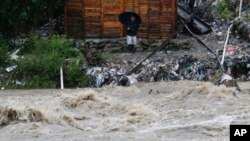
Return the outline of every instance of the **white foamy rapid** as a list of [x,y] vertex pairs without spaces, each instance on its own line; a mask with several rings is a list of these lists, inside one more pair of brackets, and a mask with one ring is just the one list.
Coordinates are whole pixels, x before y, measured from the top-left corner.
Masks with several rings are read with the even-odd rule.
[[178,82],[165,82],[144,84],[140,83],[130,87],[113,87],[109,86],[99,89],[88,89],[66,90],[62,91],[56,90],[0,91],[0,141],[64,141],[93,140],[108,141],[112,140],[116,141],[139,140],[147,141],[158,140],[167,140],[174,141],[185,140],[189,141],[214,140],[218,141],[229,140],[229,125],[232,123],[242,122],[245,124],[250,124],[250,93],[249,89],[250,83],[241,83],[240,86],[243,91],[239,92],[232,88],[227,88],[223,86],[218,87],[208,83],[188,81],[180,81]]

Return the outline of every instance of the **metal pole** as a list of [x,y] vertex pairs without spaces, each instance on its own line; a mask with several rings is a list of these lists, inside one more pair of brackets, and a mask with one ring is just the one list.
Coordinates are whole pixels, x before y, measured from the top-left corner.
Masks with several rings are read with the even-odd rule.
[[239,15],[239,18],[241,16],[242,6],[243,0],[240,0]]
[[[224,63],[225,56],[226,52],[226,47],[228,43],[229,38],[231,29],[233,25],[234,24],[231,24],[228,29],[227,33],[227,37],[224,45],[223,56],[222,55],[221,65],[225,64]],[[239,14],[238,17],[242,16],[241,15],[242,8],[242,4],[243,0],[240,0]]]
[[227,34],[226,40],[224,45],[223,54],[221,62],[221,65],[225,64],[224,63],[225,56],[226,52],[226,47],[228,43],[229,38],[232,26],[234,25],[232,24],[231,24],[228,29]]
[[61,65],[60,70],[60,81],[62,91],[64,88],[64,82],[63,73],[63,69]]

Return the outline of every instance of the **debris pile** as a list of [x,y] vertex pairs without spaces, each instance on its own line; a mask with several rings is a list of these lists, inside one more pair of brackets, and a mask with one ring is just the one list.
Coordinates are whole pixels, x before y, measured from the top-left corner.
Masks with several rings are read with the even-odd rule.
[[243,12],[241,17],[237,18],[234,22],[233,31],[241,37],[241,38],[247,40],[245,41],[250,41],[250,9],[249,11]]
[[250,46],[240,47],[232,45],[228,45],[227,48],[226,52],[226,56],[224,66],[228,73],[232,74],[233,77],[239,80],[243,81],[250,80],[250,56],[248,53],[250,49]]
[[169,81],[176,81],[186,79],[191,80],[206,81],[210,80],[210,78],[219,68],[213,66],[217,66],[216,64],[212,63],[213,61],[202,60],[198,60],[198,59],[190,55],[186,55],[170,61],[165,58],[160,57],[152,59],[148,59],[144,61],[141,68],[131,75],[127,76],[129,66],[131,66],[130,68],[136,65],[136,61],[124,61],[124,67],[119,64],[107,65],[103,67],[97,67],[87,68],[87,75],[90,75],[92,77],[93,83],[92,83],[94,87],[100,87],[104,85],[115,84],[123,86],[128,86],[131,84],[138,82],[146,82]]
[[[142,39],[140,40],[139,51],[143,51],[143,53],[127,54],[132,57],[116,57],[116,55],[120,55],[120,53],[126,54],[124,50],[126,44],[124,39],[86,40],[87,41],[73,40],[70,39],[67,41],[71,43],[83,53],[86,59],[82,68],[91,79],[91,83],[93,87],[101,87],[104,85],[110,85],[129,86],[132,84],[139,82],[177,81],[182,80],[209,81],[215,82],[214,76],[221,70],[214,58],[208,57],[209,58],[194,57],[187,52],[183,53],[188,55],[183,55],[178,57],[172,56],[170,53],[166,54],[170,50],[190,50],[192,45],[189,40],[181,39],[174,39],[170,41],[162,51],[158,53],[153,57],[149,58],[143,62],[141,67],[130,73],[140,62],[142,59],[141,57],[147,54],[161,45],[162,41],[158,40],[150,40]],[[241,46],[229,45],[226,51],[226,56],[224,66],[225,69],[234,79],[242,81],[250,81],[250,45]],[[6,75],[11,75],[12,73],[18,66],[14,65],[9,65],[1,69],[1,72],[5,72],[0,74],[0,84],[4,82]],[[103,59],[97,52],[106,53],[111,53],[114,58],[107,60]],[[20,49],[17,49],[14,53],[10,54],[10,59],[15,61],[23,57],[17,55]],[[18,81],[15,77],[11,82],[18,85],[23,85],[26,83]],[[222,50],[217,52],[222,54]]]
[[[214,82],[214,76],[221,70],[215,58],[197,58],[191,55],[186,55],[175,58],[170,56],[171,59],[167,58],[158,54],[156,57],[149,58],[142,63],[142,66],[132,73],[129,72],[134,69],[140,61],[135,56],[133,59],[123,58],[122,61],[115,60],[110,60],[110,62],[95,65],[91,64],[92,68],[88,65],[84,65],[85,67],[83,68],[92,79],[92,87],[101,87],[104,85],[113,85],[128,86],[137,82],[146,82],[169,81],[187,80],[206,81],[210,81]],[[228,73],[238,80],[245,81],[250,80],[250,57],[247,50],[248,46],[242,47],[238,47],[235,46],[231,47],[227,47],[226,56],[224,66],[227,72]],[[178,40],[174,39],[167,45],[168,47],[164,50],[182,49],[190,49],[191,46],[189,42],[184,40]],[[161,42],[156,42],[148,40],[141,40],[141,47],[153,46],[158,47]],[[98,43],[92,43],[89,41],[88,43],[90,48],[99,48],[98,45],[102,45],[101,41],[97,44]],[[116,46],[114,43],[110,42],[108,46]],[[222,51],[217,52],[222,54]],[[160,54],[165,52],[163,50]]]

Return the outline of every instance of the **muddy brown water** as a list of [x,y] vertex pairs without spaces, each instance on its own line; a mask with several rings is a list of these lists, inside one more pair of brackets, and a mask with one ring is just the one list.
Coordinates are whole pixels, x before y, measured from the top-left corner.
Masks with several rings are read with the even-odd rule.
[[103,141],[125,141],[129,140],[146,141],[159,140],[168,141],[178,141],[182,140],[189,141],[200,141],[204,140],[211,141],[225,141],[229,140],[229,125],[232,123],[239,123],[250,124],[250,82],[239,83],[242,90],[240,93],[233,88],[219,87],[207,82],[183,81],[177,82],[139,83],[130,87],[116,87],[108,86],[98,89],[93,89],[55,90],[22,90],[0,91],[0,141],[78,141],[87,140],[94,141],[98,140]]

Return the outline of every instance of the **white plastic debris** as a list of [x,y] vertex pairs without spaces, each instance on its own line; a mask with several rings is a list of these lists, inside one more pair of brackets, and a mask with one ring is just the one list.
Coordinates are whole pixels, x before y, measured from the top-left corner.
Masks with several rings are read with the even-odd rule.
[[124,68],[120,68],[118,72],[118,73],[122,74],[126,74],[126,69]]
[[124,73],[118,72],[117,71],[117,75],[119,76],[126,75]]
[[28,40],[28,38],[22,38],[24,39],[20,38],[16,38],[18,39],[11,39],[11,43],[16,47],[20,47],[25,44]]
[[115,73],[116,71],[116,69],[112,68],[114,69],[110,69],[110,73]]
[[24,86],[26,84],[18,80],[15,80],[15,84],[18,85]]
[[250,68],[250,64],[247,64],[247,68]]
[[97,88],[102,87],[102,86],[104,82],[104,75],[102,74],[98,74],[96,80],[96,86]]
[[222,32],[218,32],[216,35],[219,37],[220,37],[224,34]]
[[173,71],[177,71],[179,68],[179,61],[176,61],[176,63],[172,69]]
[[221,77],[220,82],[221,83],[231,80],[233,80],[233,78],[228,74],[224,73]]
[[94,67],[87,70],[87,75],[94,76],[96,76],[97,73],[102,71],[102,68],[100,67]]
[[114,77],[118,74],[117,73],[116,69],[112,69],[108,71],[108,74],[111,76],[109,77]]
[[12,61],[13,60],[18,60],[19,56],[16,54],[21,50],[19,49],[18,49],[10,55]]
[[145,60],[142,64],[144,66],[148,65],[150,62],[150,60],[149,59]]
[[15,66],[8,67],[6,68],[6,72],[10,73],[11,72],[18,67],[16,66],[18,65],[13,65]]
[[131,85],[137,83],[138,81],[137,82],[138,75],[134,74],[130,76],[127,76],[129,80]]

